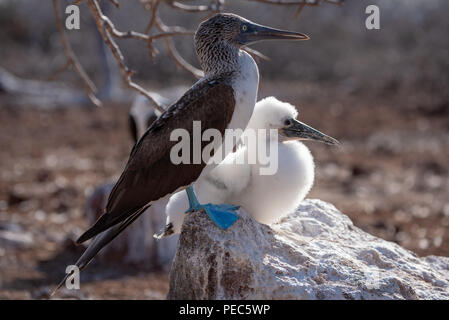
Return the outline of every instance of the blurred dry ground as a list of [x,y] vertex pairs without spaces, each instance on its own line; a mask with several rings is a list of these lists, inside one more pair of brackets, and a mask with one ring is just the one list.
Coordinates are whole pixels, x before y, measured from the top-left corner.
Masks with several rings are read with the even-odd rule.
[[[419,91],[393,92],[381,96],[365,91],[354,91],[302,83],[265,81],[261,86],[261,96],[274,95],[299,107],[299,119],[339,139],[343,144],[339,147],[331,147],[315,143],[307,143],[316,159],[316,183],[308,198],[319,198],[332,203],[354,221],[355,225],[374,235],[396,242],[420,255],[449,255],[449,175],[447,164],[449,157],[449,106],[431,103],[434,99]],[[70,242],[88,225],[84,212],[85,197],[95,186],[117,178],[123,167],[131,148],[131,140],[127,126],[127,105],[108,105],[103,108],[73,108],[54,110],[42,110],[12,106],[4,102],[0,112],[0,174],[0,234],[4,237],[0,246],[0,298],[44,298],[64,273],[65,266],[74,262],[83,250]],[[160,270],[146,270],[143,266],[127,267],[93,262],[82,275],[82,289],[74,293],[63,290],[57,297],[68,298],[141,298],[156,299],[164,298],[168,288],[168,274]]]

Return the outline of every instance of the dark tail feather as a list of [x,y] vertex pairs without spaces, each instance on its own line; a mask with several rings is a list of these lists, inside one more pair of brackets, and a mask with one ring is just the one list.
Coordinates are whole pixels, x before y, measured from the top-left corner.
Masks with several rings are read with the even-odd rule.
[[[131,218],[136,214],[140,215],[140,213],[146,210],[150,205],[147,205],[139,209],[135,212],[131,214],[122,222],[121,219],[115,219],[119,221],[114,222],[109,220],[107,214],[103,214],[95,223],[95,224],[86,231],[76,240],[75,244],[80,244],[109,229],[117,225],[121,225]],[[125,227],[130,224],[128,223]]]
[[[90,262],[101,250],[103,248],[121,233],[125,229],[137,219],[150,205],[148,205],[140,209],[134,213],[121,223],[118,224],[104,231],[96,236],[82,255],[75,264],[81,272]],[[71,274],[67,274],[59,284],[56,288],[51,295],[52,296],[60,289],[67,279]]]
[[[77,239],[75,243],[78,245],[98,235],[107,230],[120,226],[120,220],[115,223],[110,223],[107,218],[109,218],[104,214],[95,222],[96,223],[87,230]],[[132,214],[130,217],[134,216]]]
[[101,232],[106,232],[104,231],[109,230],[117,226],[118,225],[114,225],[109,228],[109,229],[105,226],[104,225],[104,220],[101,220],[101,216],[98,221],[91,227],[82,234],[75,242],[78,245],[96,236],[97,235],[101,234]]

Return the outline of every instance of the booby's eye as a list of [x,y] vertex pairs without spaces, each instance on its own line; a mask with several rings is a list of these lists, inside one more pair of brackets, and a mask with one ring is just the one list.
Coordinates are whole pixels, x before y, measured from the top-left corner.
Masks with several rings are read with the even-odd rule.
[[288,126],[292,125],[292,121],[290,119],[286,119],[284,122],[285,127],[286,126]]
[[243,30],[241,31],[245,31],[243,32],[247,31],[248,28],[247,25],[242,25],[241,29]]

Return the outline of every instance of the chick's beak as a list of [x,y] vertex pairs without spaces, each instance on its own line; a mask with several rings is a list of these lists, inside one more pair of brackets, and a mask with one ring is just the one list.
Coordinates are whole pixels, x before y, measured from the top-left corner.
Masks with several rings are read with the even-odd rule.
[[288,138],[298,140],[313,140],[321,142],[332,145],[336,145],[340,144],[339,141],[297,120],[293,120],[293,124],[287,127],[280,129],[281,134]]

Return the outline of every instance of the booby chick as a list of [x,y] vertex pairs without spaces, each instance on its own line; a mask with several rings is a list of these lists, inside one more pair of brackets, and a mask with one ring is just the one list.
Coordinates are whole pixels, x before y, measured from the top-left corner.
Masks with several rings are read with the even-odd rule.
[[[253,150],[247,142],[235,152],[229,155],[215,168],[208,174],[196,182],[193,187],[202,203],[231,203],[241,206],[256,220],[261,223],[270,224],[280,220],[284,216],[294,211],[311,189],[314,181],[314,161],[309,149],[299,140],[313,140],[336,145],[338,141],[296,120],[298,113],[293,105],[280,101],[274,97],[269,97],[257,102],[253,115],[243,135],[244,138],[250,130],[268,129],[278,129],[277,141],[269,141],[274,138],[267,134],[264,143],[276,142],[278,147],[278,168],[274,175],[260,175],[260,169],[262,165],[256,156],[255,164],[249,164],[248,151]],[[188,203],[187,195],[183,192],[178,192],[171,197],[166,208],[167,224],[163,231],[154,237],[159,238],[180,233]]]

